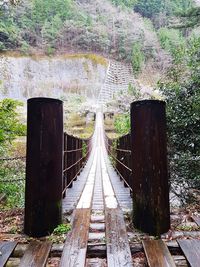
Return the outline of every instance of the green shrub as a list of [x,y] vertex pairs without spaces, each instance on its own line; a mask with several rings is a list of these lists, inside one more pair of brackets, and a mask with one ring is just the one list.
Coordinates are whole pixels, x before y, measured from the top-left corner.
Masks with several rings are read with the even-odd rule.
[[[200,189],[200,175],[199,171],[200,167],[200,91],[200,71],[199,73],[200,65],[199,57],[200,51],[200,38],[194,38],[189,40],[184,53],[178,50],[176,52],[175,58],[174,56],[173,75],[169,74],[168,80],[160,84],[160,88],[166,97],[167,105],[168,134],[169,140],[170,169],[172,186],[175,190],[174,191],[177,195],[176,184],[184,190],[179,192],[180,196],[184,201],[187,197],[186,189],[191,188]],[[185,70],[187,68],[187,75],[186,77]]]
[[26,41],[22,41],[21,44],[21,49],[20,47],[21,52],[25,54],[26,56],[29,52],[30,48],[30,46]]
[[[2,193],[6,195],[6,199],[4,205],[0,207],[5,210],[9,209],[18,208],[23,208],[24,206],[24,201],[25,187],[25,183],[24,181],[16,182],[2,182],[2,180],[0,177],[0,193]],[[9,177],[12,181],[13,177],[12,172],[9,173],[11,174],[5,177],[4,175],[4,180],[5,178],[9,179]]]
[[143,51],[142,50],[142,45],[138,42],[137,42],[133,44],[132,48],[132,52],[131,61],[133,70],[135,74],[139,73],[144,63],[145,58],[144,55]]
[[112,4],[113,3],[117,6],[121,6],[119,5],[124,6],[131,8],[135,7],[133,6],[139,1],[137,0],[112,0]]
[[[25,162],[20,160],[6,161],[0,160],[0,193],[6,193],[6,202],[4,206],[5,209],[9,208],[20,207],[24,206],[24,188],[25,166]],[[20,102],[10,99],[5,99],[0,102],[0,157],[9,157],[9,150],[13,140],[18,136],[25,134],[26,127],[19,122],[18,115],[16,111],[17,106],[22,104]],[[12,181],[14,180],[18,180],[23,179],[20,181]]]
[[158,31],[158,35],[162,48],[170,52],[174,52],[172,51],[177,48],[177,47],[181,45],[185,45],[185,40],[180,31],[176,29],[160,28]]
[[71,230],[71,225],[69,224],[62,224],[58,225],[54,230],[53,233],[55,235],[60,235],[65,234]]
[[118,133],[122,135],[127,134],[130,130],[130,114],[122,114],[124,115],[119,115],[115,118],[114,125],[115,128],[117,132]]
[[139,0],[137,4],[136,4],[134,8],[136,12],[138,12],[145,17],[150,18],[154,16],[154,15],[159,13],[163,11],[165,6],[165,2],[160,0]]
[[0,103],[0,155],[5,153],[6,146],[10,144],[12,140],[14,140],[17,136],[24,135],[25,135],[25,133],[26,127],[22,124],[19,122],[18,115],[16,111],[16,109],[18,105],[23,105],[18,101],[17,101],[10,99],[3,99]]
[[156,0],[138,0],[138,2],[135,6],[134,8],[136,12],[138,12],[145,17],[149,18],[153,18],[157,14],[164,12],[165,14],[172,15],[177,13],[182,12],[186,10],[192,6],[192,0],[170,0],[166,1]]

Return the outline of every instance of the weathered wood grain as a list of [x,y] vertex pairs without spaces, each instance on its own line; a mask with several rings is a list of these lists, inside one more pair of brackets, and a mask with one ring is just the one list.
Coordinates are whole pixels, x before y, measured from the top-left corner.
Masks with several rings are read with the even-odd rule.
[[6,241],[4,242],[0,242],[0,265],[1,267],[5,266],[5,265],[13,251],[17,244],[18,243],[14,241],[12,242]]
[[52,243],[50,242],[46,242],[32,241],[29,246],[21,260],[19,267],[45,267],[51,249]]
[[87,258],[85,267],[95,267],[93,266],[98,267],[107,267],[106,259],[103,259],[95,258],[93,259],[88,259]]
[[200,225],[200,216],[192,216],[192,218],[199,227]]
[[90,218],[91,209],[89,208],[87,209],[76,209],[75,212],[73,223],[72,230],[67,237],[63,250],[62,256],[61,259],[60,267],[70,267],[74,266],[79,267],[84,267],[85,265],[86,259],[86,255],[88,239],[89,230]]
[[136,101],[131,104],[131,134],[132,168],[134,171],[134,178],[132,175],[133,201],[133,222],[135,227],[149,234],[158,236],[163,233],[166,233],[170,228],[169,190],[168,179],[167,153],[166,136],[166,125],[165,102],[157,100],[143,100],[141,101]]
[[133,266],[130,248],[127,235],[125,224],[123,216],[121,209],[117,208],[113,209],[106,208],[105,211],[106,234],[107,256],[107,266],[110,267],[114,266],[117,267],[125,266],[130,267],[128,266]]
[[163,241],[161,240],[146,240],[142,242],[147,259],[149,267],[176,267],[176,266],[172,257],[167,247]]
[[185,256],[191,267],[199,267],[200,265],[200,240],[178,240],[178,242]]

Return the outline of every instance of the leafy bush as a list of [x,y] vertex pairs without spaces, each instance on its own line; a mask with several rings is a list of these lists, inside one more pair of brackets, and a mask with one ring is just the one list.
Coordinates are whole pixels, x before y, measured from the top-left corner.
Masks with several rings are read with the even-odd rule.
[[170,52],[171,52],[179,46],[185,44],[185,40],[181,34],[182,33],[178,30],[174,29],[163,28],[161,28],[158,30],[158,34],[159,38],[162,48]]
[[134,6],[137,2],[139,0],[112,0],[113,3],[118,6],[120,5],[123,6],[130,7],[130,8],[134,7]]
[[186,10],[192,6],[192,0],[170,0],[166,1],[156,0],[138,0],[138,2],[135,6],[134,8],[136,12],[138,12],[143,15],[143,16],[148,18],[152,18],[156,15],[163,12],[169,15],[172,15],[177,13],[182,12]]
[[118,133],[122,135],[127,134],[130,130],[130,114],[124,114],[122,115],[123,114],[119,115],[115,118],[114,125],[117,132]]
[[[6,199],[4,205],[0,208],[3,209],[20,208],[24,207],[24,203],[25,185],[25,181],[21,179],[24,179],[25,175],[24,171],[26,166],[22,166],[20,172],[19,170],[16,174],[16,169],[10,169],[5,176],[5,172],[2,177],[2,169],[1,169],[0,170],[0,193],[1,193],[6,195]],[[16,178],[17,179],[21,178],[20,179],[20,181],[11,182]],[[3,168],[2,167],[2,166],[0,166],[0,168]]]
[[193,5],[193,1],[191,0],[171,0],[169,3],[168,9],[168,13],[177,15],[178,14],[184,12],[185,12],[190,9]]
[[53,233],[55,235],[60,235],[65,234],[71,230],[71,225],[69,224],[62,224],[58,225],[54,230]]
[[[199,58],[200,50],[200,38],[192,38],[187,45],[185,53],[182,53],[174,58],[174,68],[180,71],[178,80],[176,76],[170,75],[170,79],[164,83],[160,84],[160,88],[166,96],[167,104],[168,133],[169,139],[170,170],[171,174],[172,188],[174,189],[174,193],[177,194],[177,185],[179,188],[179,195],[184,200],[187,195],[181,191],[187,188],[193,188],[200,189],[200,175],[199,171],[200,167],[200,92],[200,74],[199,70],[200,66]],[[188,68],[187,79],[185,80],[185,74],[183,68],[179,68],[179,64],[181,64],[185,61],[185,68]],[[177,54],[180,52],[177,49]]]
[[156,0],[139,0],[137,4],[135,5],[134,9],[137,13],[138,12],[143,16],[149,18],[153,17],[154,15],[159,13],[163,11],[165,7],[165,3],[164,1]]
[[17,115],[16,109],[18,105],[22,104],[18,101],[17,101],[10,99],[5,99],[1,101],[0,102],[0,155],[5,153],[6,146],[8,146],[11,142],[13,140],[17,137],[15,136],[25,135],[25,126],[19,122]]
[[131,61],[133,70],[136,75],[141,69],[143,65],[145,59],[144,54],[142,50],[142,45],[138,42],[137,42],[133,44],[132,50],[132,54]]
[[[4,208],[22,207],[24,203],[24,188],[25,166],[25,162],[20,160],[8,161],[0,160],[0,193],[6,193],[6,202]],[[21,103],[17,101],[10,99],[5,99],[0,102],[0,156],[7,157],[6,155],[9,155],[9,150],[11,143],[17,136],[21,135],[25,135],[25,126],[19,122],[17,115],[16,109],[18,105],[21,105]],[[20,179],[20,181],[14,181]]]

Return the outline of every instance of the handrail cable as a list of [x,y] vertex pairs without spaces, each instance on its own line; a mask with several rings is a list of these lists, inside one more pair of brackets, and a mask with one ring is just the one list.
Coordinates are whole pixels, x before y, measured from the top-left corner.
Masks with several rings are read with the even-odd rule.
[[132,153],[131,150],[127,150],[116,148],[108,143],[107,141],[106,144],[107,145],[117,151],[119,151],[127,153]]
[[0,161],[11,161],[23,159],[26,159],[26,156],[22,156],[20,157],[6,158],[0,158]]
[[117,168],[118,167],[114,167],[118,174],[122,179],[127,186],[127,188],[128,186],[131,192],[134,190],[130,187],[130,186],[122,175]]
[[87,156],[90,151],[88,151],[85,156],[84,156],[76,162],[70,166],[63,170],[63,174],[64,173],[68,170],[75,166],[82,160],[87,157]]
[[113,155],[109,149],[108,148],[109,154],[109,156],[110,154],[112,158],[113,158],[118,162],[125,168],[131,172],[132,172],[132,169],[131,169],[120,161]]

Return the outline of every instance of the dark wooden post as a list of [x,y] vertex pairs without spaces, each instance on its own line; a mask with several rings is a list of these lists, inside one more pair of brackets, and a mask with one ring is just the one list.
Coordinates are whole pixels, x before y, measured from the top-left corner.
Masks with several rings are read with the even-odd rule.
[[28,100],[27,139],[26,179],[25,202],[25,217],[24,230],[25,234],[35,237],[39,237],[47,235],[52,232],[55,227],[62,222],[62,196],[63,158],[63,103],[59,100],[48,98],[33,98]]
[[170,226],[169,195],[167,163],[166,132],[165,102],[154,100],[146,100],[142,101],[136,101],[131,104],[131,129],[132,151],[133,184],[133,221],[136,228],[153,235],[159,235],[169,230]]

